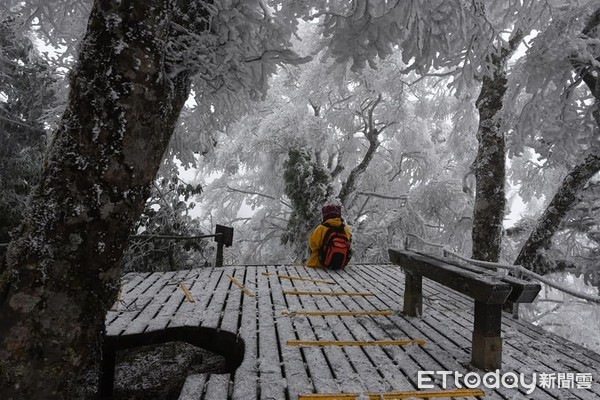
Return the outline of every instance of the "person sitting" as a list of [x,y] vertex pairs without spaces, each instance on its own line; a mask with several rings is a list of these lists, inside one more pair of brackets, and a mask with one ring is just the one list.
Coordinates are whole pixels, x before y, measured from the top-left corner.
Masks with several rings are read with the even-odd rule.
[[351,256],[350,244],[351,242],[351,232],[349,227],[344,222],[341,215],[341,206],[336,204],[327,204],[322,209],[323,221],[310,234],[308,243],[311,255],[306,265],[306,267],[321,268],[343,269],[347,264]]

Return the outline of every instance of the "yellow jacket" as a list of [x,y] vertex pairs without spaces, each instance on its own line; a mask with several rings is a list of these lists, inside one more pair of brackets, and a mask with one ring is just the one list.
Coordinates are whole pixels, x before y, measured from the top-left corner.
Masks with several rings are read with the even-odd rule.
[[[328,228],[320,224],[310,233],[309,238],[309,246],[311,253],[310,257],[306,265],[309,267],[324,268],[324,267],[319,260],[319,251]],[[341,218],[331,218],[323,222],[328,224],[332,226],[340,226],[343,222]],[[349,228],[347,224],[345,224],[345,232],[349,239],[351,239],[351,233]]]

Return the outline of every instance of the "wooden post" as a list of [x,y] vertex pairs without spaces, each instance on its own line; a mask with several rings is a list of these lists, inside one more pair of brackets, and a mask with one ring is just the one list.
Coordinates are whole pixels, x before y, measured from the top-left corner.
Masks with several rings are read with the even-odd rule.
[[[98,395],[100,399],[112,399],[113,393],[115,372],[116,352],[114,347],[105,343],[102,345],[101,361],[100,376],[99,378]],[[106,343],[106,336],[104,340]]]
[[233,228],[217,224],[215,231],[215,240],[217,243],[216,266],[221,268],[223,265],[223,246],[229,247],[232,245],[233,233]]
[[408,316],[418,316],[422,315],[422,275],[409,272],[405,270],[405,280],[404,303],[403,313]]
[[220,240],[219,240],[222,236],[220,235],[216,235],[217,244],[216,263],[216,267],[222,267],[223,265],[223,249],[224,243]]
[[483,370],[495,370],[501,368],[502,360],[502,347],[501,328],[502,304],[486,304],[476,300],[474,308],[474,327],[472,339],[472,357],[471,361],[472,365]]

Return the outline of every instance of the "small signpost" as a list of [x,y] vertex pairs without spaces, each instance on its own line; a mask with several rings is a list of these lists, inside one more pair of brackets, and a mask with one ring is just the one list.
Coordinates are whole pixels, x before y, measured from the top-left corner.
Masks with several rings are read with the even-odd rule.
[[223,246],[229,247],[232,245],[233,237],[233,228],[217,224],[215,231],[215,242],[217,242],[216,267],[223,267]]

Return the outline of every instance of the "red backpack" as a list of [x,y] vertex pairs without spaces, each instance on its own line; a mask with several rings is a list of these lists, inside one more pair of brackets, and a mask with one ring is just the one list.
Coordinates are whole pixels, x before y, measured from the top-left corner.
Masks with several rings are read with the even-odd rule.
[[350,240],[346,234],[343,223],[338,227],[323,223],[322,225],[328,228],[319,251],[319,260],[326,268],[335,269],[344,269],[351,257]]

